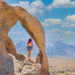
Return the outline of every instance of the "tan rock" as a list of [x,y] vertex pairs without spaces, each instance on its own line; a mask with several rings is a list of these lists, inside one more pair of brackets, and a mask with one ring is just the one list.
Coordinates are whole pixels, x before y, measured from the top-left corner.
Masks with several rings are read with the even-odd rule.
[[[8,56],[8,54],[10,54],[14,55],[16,59],[24,61],[22,60],[25,60],[25,56],[21,55],[23,54],[18,54],[14,45],[13,41],[8,37],[8,33],[13,26],[17,23],[17,19],[18,20],[20,21],[22,25],[27,31],[31,36],[37,45],[40,51],[40,55],[39,55],[41,62],[41,71],[43,75],[47,75],[49,74],[48,67],[48,62],[45,51],[45,37],[42,25],[41,24],[37,19],[24,9],[20,7],[16,6],[18,7],[13,7],[8,4],[5,2],[1,0],[0,3],[0,62],[1,60],[3,65],[4,63],[4,66],[5,70],[2,70],[0,69],[0,73],[1,75],[5,75],[4,73],[8,74],[6,75],[13,74],[14,72],[14,66],[12,58],[10,59],[7,58],[11,56]],[[3,66],[0,67],[1,68]]]
[[[40,70],[41,66],[41,64],[37,63],[38,64],[30,62],[29,64],[29,61],[25,60],[27,61],[23,60],[25,61],[20,61],[20,62],[14,58],[13,59],[15,67],[13,68],[15,68],[15,72],[16,74],[25,75],[29,74],[36,75],[40,75],[41,74]],[[31,64],[31,65],[30,66],[30,64]]]

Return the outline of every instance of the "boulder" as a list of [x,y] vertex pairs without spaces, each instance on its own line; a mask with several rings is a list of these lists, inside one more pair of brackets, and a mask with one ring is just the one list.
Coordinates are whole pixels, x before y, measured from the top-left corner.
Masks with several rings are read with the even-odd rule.
[[15,74],[18,75],[42,75],[40,71],[41,65],[42,64],[36,63],[34,61],[34,63],[27,60],[27,59],[23,61],[16,60],[13,56],[14,67],[15,69]]

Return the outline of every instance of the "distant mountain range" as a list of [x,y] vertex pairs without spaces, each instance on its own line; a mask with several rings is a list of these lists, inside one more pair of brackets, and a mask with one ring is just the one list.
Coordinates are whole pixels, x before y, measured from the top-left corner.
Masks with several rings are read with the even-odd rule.
[[47,45],[46,48],[46,52],[48,56],[75,56],[75,46],[66,44],[67,43],[63,43],[59,41],[56,41],[52,42],[47,44],[49,45],[45,44]]
[[[50,42],[46,43],[46,52],[47,56],[65,56],[74,57],[75,55],[75,46],[66,44],[67,43],[63,43],[59,41],[53,41],[55,42]],[[16,43],[16,50],[17,48],[18,52],[23,53],[26,55],[27,55],[27,51],[26,42],[24,41],[19,41],[17,42]],[[34,56],[36,56],[37,55],[39,51],[38,48],[34,42],[34,50],[32,54]]]
[[[16,41],[15,45],[17,50],[19,53],[24,53],[22,54],[28,55],[27,50],[27,42],[23,41]],[[39,52],[39,50],[35,43],[33,42],[34,47],[34,51],[32,52],[32,56],[37,56],[37,55]]]

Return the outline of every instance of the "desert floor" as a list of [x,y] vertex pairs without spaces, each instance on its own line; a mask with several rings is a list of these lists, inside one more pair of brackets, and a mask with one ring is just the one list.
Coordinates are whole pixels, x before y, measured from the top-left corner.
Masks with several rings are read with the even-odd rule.
[[68,59],[70,58],[48,58],[49,66],[62,67],[71,67],[75,68],[75,59],[70,59],[72,58]]
[[49,66],[49,71],[50,71],[52,75],[75,75],[75,59],[73,58],[74,59],[69,58],[71,59],[67,58],[48,58]]

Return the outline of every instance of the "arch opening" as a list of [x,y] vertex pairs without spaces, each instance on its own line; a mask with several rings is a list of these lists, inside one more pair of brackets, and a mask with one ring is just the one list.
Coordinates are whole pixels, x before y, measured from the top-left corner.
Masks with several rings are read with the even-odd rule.
[[[8,35],[13,41],[16,49],[17,51],[18,52],[24,54],[26,56],[28,56],[27,49],[27,43],[29,38],[31,38],[31,37],[28,33],[22,26],[19,20],[17,23],[18,24],[15,24],[9,32]],[[32,53],[31,57],[34,58],[38,55],[39,51],[39,50],[37,46],[34,41],[33,39],[33,43],[34,51],[32,51]]]

